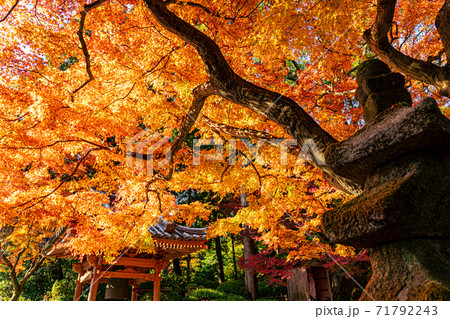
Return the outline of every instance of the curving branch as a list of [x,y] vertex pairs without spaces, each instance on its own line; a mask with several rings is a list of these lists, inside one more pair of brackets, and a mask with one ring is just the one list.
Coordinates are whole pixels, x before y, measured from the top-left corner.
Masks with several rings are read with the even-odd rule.
[[129,96],[135,87],[136,83],[137,82],[134,82],[131,87],[125,95],[121,97],[116,99],[101,109],[95,113],[94,114],[96,115],[110,107],[113,104],[119,101],[124,100]]
[[181,144],[188,134],[195,123],[202,109],[207,98],[212,95],[217,94],[215,89],[210,82],[206,82],[194,88],[193,93],[194,97],[189,111],[186,115],[182,124],[181,123],[180,132],[171,149],[173,155],[181,148]]
[[86,17],[88,12],[98,7],[103,3],[108,0],[98,0],[90,4],[84,6],[83,11],[79,14],[81,15],[79,27],[77,33],[85,59],[86,69],[89,78],[82,84],[76,89],[72,92],[72,96],[73,95],[80,90],[90,82],[94,79],[91,69],[90,56],[84,36],[84,26]]
[[[324,130],[295,102],[289,98],[272,91],[257,86],[243,79],[232,70],[217,44],[207,36],[168,10],[165,3],[160,0],[145,0],[146,5],[156,20],[169,31],[177,35],[196,48],[205,66],[206,71],[210,79],[210,84],[214,89],[214,93],[232,102],[248,108],[270,119],[281,126],[286,132],[296,140],[299,147],[309,140],[314,140],[319,153],[314,156],[318,158],[324,158],[323,154],[327,146],[337,142],[329,133]],[[322,171],[331,184],[348,193],[357,194],[361,191],[360,185],[336,175],[325,165],[320,165]],[[247,129],[245,134],[256,132]],[[239,129],[232,128],[236,134]]]
[[446,0],[444,4],[438,13],[436,17],[435,23],[436,27],[441,39],[447,59],[447,64],[450,64],[449,59],[450,61],[450,0]]
[[[12,208],[17,208],[31,204],[23,209],[23,210],[27,210],[33,207],[42,202],[47,198],[54,193],[69,180],[73,177],[78,170],[81,165],[92,151],[96,151],[99,150],[98,148],[96,149],[92,149],[88,150],[84,156],[80,159],[70,175],[69,175],[60,182],[53,190],[46,194],[38,197],[37,198],[33,198],[23,203],[19,204]],[[36,202],[32,203],[32,202],[36,200]]]
[[[430,62],[420,60],[409,57],[393,47],[388,39],[388,34],[393,23],[394,14],[397,0],[377,0],[377,14],[374,25],[369,29],[364,32],[363,37],[368,44],[371,50],[379,56],[385,63],[403,73],[407,76],[426,83],[435,87],[441,95],[450,97],[450,68],[448,65],[440,67]],[[446,0],[443,6],[439,12],[436,19],[436,26],[441,37],[447,57],[449,59],[450,39],[450,0]]]
[[[186,137],[189,133],[196,121],[205,103],[206,99],[210,96],[215,94],[216,92],[214,88],[210,82],[206,82],[193,89],[193,100],[189,110],[186,114],[179,129],[179,133],[171,148],[171,164],[173,161],[173,157],[178,151],[181,147],[182,143]],[[137,158],[144,160],[149,160],[147,154],[142,154],[134,152],[127,152],[126,156]],[[164,177],[166,180],[171,178],[172,168],[168,176]]]
[[248,108],[270,119],[279,125],[302,146],[305,141],[310,139],[314,140],[320,152],[323,153],[328,145],[337,142],[334,138],[324,130],[293,100],[283,95],[257,86],[243,79],[232,70],[217,44],[211,39],[200,31],[171,12],[166,7],[166,3],[160,0],[144,0],[146,5],[156,20],[168,31],[178,36],[191,45],[195,47],[203,62],[211,83],[218,95],[232,102]]
[[49,144],[37,147],[32,147],[26,146],[18,147],[8,146],[0,147],[0,149],[13,149],[20,150],[18,149],[35,150],[41,150],[45,148],[53,147],[55,145],[62,143],[75,143],[73,142],[81,143],[81,142],[89,144],[95,146],[99,149],[108,150],[112,150],[112,148],[111,147],[107,147],[103,145],[84,139],[74,139],[72,140],[59,140]]
[[[166,0],[165,3],[166,5],[171,4],[175,4],[184,6],[188,6],[201,9],[203,11],[211,16],[218,18],[222,18],[226,20],[234,21],[238,19],[245,19],[250,17],[257,9],[263,1],[259,2],[258,5],[253,8],[248,14],[244,15],[234,16],[236,17],[224,16],[222,15],[218,12],[214,12],[207,7],[201,4],[189,1],[170,0]],[[242,10],[242,8],[245,4],[241,7]]]
[[[239,128],[216,122],[203,115],[202,120],[215,131],[233,136],[235,138],[240,138],[264,140],[266,142],[271,146],[279,148],[282,146],[279,142],[281,138],[272,135],[266,132],[262,132],[257,130],[245,128]],[[325,180],[338,189],[344,192],[355,195],[360,194],[363,188],[359,184],[339,176],[335,173],[327,166],[321,165],[315,161],[314,155],[311,159],[310,163],[320,169]],[[302,148],[298,145],[291,145],[287,147],[287,152],[296,158],[298,158]]]
[[269,133],[256,130],[247,128],[239,128],[220,123],[214,121],[205,116],[200,117],[212,130],[227,134],[232,136],[236,138],[259,139],[269,141],[272,139],[279,139]]
[[12,7],[11,8],[7,13],[1,20],[0,18],[0,23],[4,21],[5,21],[15,8],[18,5],[19,1],[20,0],[16,0]]

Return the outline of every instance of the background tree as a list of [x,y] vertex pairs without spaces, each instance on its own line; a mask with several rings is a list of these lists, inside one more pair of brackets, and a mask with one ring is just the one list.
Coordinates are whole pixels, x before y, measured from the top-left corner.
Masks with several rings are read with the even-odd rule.
[[46,260],[45,251],[49,247],[58,239],[60,235],[64,232],[65,228],[62,228],[58,231],[43,245],[44,241],[42,235],[49,232],[45,232],[39,229],[36,224],[32,224],[24,229],[14,229],[13,233],[2,240],[3,257],[0,261],[0,270],[6,272],[12,284],[12,293],[10,299],[12,301],[18,300],[25,288],[27,281],[36,273]]

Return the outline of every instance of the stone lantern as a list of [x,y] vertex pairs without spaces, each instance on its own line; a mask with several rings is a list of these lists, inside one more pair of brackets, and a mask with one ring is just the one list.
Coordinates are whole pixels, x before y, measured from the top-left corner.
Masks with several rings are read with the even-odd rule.
[[378,60],[369,60],[360,65],[356,78],[358,83],[357,98],[363,106],[363,115],[367,124],[350,138],[342,142],[330,145],[326,151],[326,162],[337,174],[365,185],[361,194],[341,206],[326,212],[323,216],[323,227],[331,242],[369,249],[372,267],[372,276],[360,300],[450,300],[450,120],[443,115],[434,99],[426,98],[412,108],[411,97],[404,87],[405,79],[401,74],[391,73],[387,65]]

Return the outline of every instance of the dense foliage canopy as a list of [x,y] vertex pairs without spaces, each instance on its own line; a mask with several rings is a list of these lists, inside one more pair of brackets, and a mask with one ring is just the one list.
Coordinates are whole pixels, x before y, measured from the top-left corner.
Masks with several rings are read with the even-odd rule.
[[[211,236],[240,232],[245,227],[257,230],[261,240],[272,248],[290,251],[289,258],[322,258],[323,254],[353,255],[351,248],[329,245],[321,234],[320,217],[324,210],[337,205],[359,191],[360,185],[341,179],[318,160],[329,144],[347,138],[364,124],[355,95],[354,70],[361,61],[377,56],[407,75],[409,88],[415,101],[425,96],[433,96],[443,105],[448,104],[448,35],[448,1],[357,1],[211,0],[181,1],[95,0],[6,0],[0,6],[0,147],[2,154],[0,165],[0,224],[16,227],[3,247],[8,257],[21,250],[17,247],[35,247],[57,227],[76,221],[78,236],[69,244],[74,253],[85,254],[99,253],[116,254],[125,247],[148,243],[146,229],[160,217],[192,225],[199,220],[208,220],[211,212],[220,208],[217,203],[197,201],[186,204],[181,199],[186,189],[208,191],[219,199],[232,197],[238,201],[245,194],[248,205],[229,208],[227,218],[217,220],[210,229]],[[170,138],[166,145],[155,152],[155,174],[135,158],[148,150],[142,141],[155,132]],[[224,140],[224,155],[221,161],[205,160],[204,154],[216,154],[217,147],[203,148],[200,166],[194,163],[193,143],[196,138]],[[301,146],[310,138],[317,147],[317,153],[308,161],[295,162]],[[287,148],[291,155],[287,164],[279,160],[284,147],[269,141],[270,139],[297,139],[298,147]],[[166,146],[170,148],[173,161],[159,169],[156,164],[163,159]],[[236,165],[230,165],[228,153],[237,148]],[[434,24],[437,15],[442,17],[437,29]],[[404,66],[404,58],[417,59]],[[231,138],[247,138],[233,144]],[[259,148],[260,158],[254,158],[254,151]],[[138,133],[135,143],[126,145]]]

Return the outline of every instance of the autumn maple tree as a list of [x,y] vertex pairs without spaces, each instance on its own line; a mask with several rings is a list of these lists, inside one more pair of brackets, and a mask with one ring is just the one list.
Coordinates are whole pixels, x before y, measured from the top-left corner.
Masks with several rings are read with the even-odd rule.
[[[365,59],[378,57],[406,76],[414,100],[430,95],[445,104],[450,93],[448,59],[450,47],[449,19],[450,1],[370,1],[198,0],[194,1],[156,0],[56,0],[9,0],[0,5],[0,147],[2,151],[0,198],[0,222],[15,227],[11,240],[33,225],[49,231],[72,221],[77,222],[77,235],[69,245],[74,254],[113,254],[145,240],[146,229],[160,217],[190,225],[198,218],[207,220],[214,207],[205,203],[177,204],[177,195],[188,189],[208,190],[219,196],[247,194],[248,204],[231,217],[217,221],[210,229],[211,236],[237,233],[245,226],[256,230],[270,249],[283,248],[294,259],[323,258],[327,253],[352,255],[351,248],[329,245],[320,233],[320,215],[331,205],[336,205],[361,191],[361,186],[334,173],[323,160],[327,146],[350,136],[364,124],[355,97],[354,70]],[[151,174],[145,168],[149,159],[145,148],[139,150],[139,143],[154,132],[171,138],[167,143],[172,155],[170,163]],[[194,163],[193,142],[199,138],[225,141],[223,161],[208,161],[202,156],[200,166]],[[306,141],[313,141],[309,161],[295,162]],[[285,146],[272,141],[295,138],[296,145]],[[284,146],[290,156],[286,166],[279,160]],[[236,164],[231,165],[226,155],[236,147]],[[156,162],[164,157],[165,147],[153,154]],[[128,150],[127,143],[138,134],[140,138]],[[202,155],[215,153],[217,148],[202,149]],[[293,225],[287,228],[285,218]],[[256,148],[260,157],[254,158]]]

